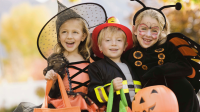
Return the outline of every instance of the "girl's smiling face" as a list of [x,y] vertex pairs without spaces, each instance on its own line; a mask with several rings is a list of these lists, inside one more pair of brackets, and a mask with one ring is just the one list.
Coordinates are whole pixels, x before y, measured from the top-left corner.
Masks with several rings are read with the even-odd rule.
[[68,20],[64,23],[61,25],[59,32],[59,39],[62,45],[68,53],[78,53],[78,48],[80,43],[85,40],[86,36],[83,32],[83,27],[80,21],[75,19],[71,19],[69,20]]
[[155,19],[149,16],[144,16],[141,21],[141,22],[138,26],[136,31],[134,33],[137,37],[137,39],[141,47],[146,48],[148,48],[152,46],[158,41],[160,32],[159,25],[158,21]]

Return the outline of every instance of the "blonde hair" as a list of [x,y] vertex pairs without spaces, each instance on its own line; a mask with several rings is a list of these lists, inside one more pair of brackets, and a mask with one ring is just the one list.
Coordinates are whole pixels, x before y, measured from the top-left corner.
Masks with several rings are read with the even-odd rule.
[[[90,56],[90,49],[92,45],[90,35],[87,27],[86,24],[83,19],[79,18],[72,18],[65,21],[65,22],[69,20],[75,20],[80,21],[81,24],[83,29],[82,30],[84,35],[85,33],[86,37],[84,41],[79,44],[78,49],[79,53],[82,55],[85,60],[89,60]],[[59,37],[57,37],[58,42],[54,48],[54,53],[62,53],[66,50],[65,49],[62,45],[59,39]]]
[[113,26],[108,26],[110,27],[107,27],[101,30],[100,34],[99,32],[98,40],[98,44],[100,45],[102,41],[102,40],[105,36],[105,34],[110,34],[112,36],[115,34],[121,35],[125,40],[125,43],[123,44],[126,44],[127,39],[125,34],[124,31],[117,27]]
[[165,22],[164,17],[157,11],[151,9],[147,10],[146,10],[140,13],[136,19],[134,29],[132,36],[133,34],[133,39],[134,45],[135,47],[138,43],[138,41],[136,35],[135,36],[134,31],[135,33],[138,27],[141,22],[142,18],[148,16],[157,20],[159,24],[159,28],[161,31],[158,37],[160,37],[158,41],[158,45],[161,45],[165,43],[167,39],[167,36],[170,32],[170,24],[167,18],[166,19],[166,24],[164,29],[163,29]]

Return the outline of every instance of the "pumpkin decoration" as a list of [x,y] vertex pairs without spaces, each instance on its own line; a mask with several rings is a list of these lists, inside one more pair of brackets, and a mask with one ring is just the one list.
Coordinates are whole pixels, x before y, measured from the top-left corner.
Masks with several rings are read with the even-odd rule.
[[152,86],[146,87],[140,90],[135,96],[132,102],[132,112],[179,112],[179,108],[177,99],[174,93],[170,89],[165,86],[161,85],[155,85],[157,86]]

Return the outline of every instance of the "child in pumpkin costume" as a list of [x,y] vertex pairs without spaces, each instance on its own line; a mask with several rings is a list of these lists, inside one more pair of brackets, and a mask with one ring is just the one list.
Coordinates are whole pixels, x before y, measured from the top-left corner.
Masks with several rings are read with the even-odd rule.
[[[79,106],[82,111],[96,112],[98,108],[87,96],[88,91],[87,87],[89,83],[88,66],[90,62],[88,61],[90,54],[89,50],[91,46],[90,38],[88,29],[100,24],[104,23],[106,20],[106,14],[104,11],[103,7],[98,4],[92,3],[86,3],[77,5],[67,8],[62,4],[58,0],[58,14],[51,19],[43,28],[40,33],[38,39],[38,47],[40,52],[45,59],[47,58],[48,66],[44,71],[45,79],[48,80],[54,80],[54,86],[51,90],[49,94],[49,102],[52,108],[63,108],[63,103],[61,97],[60,91],[58,85],[56,74],[57,72],[63,80],[64,85],[69,97],[72,106]],[[101,15],[102,19],[98,19],[98,22],[93,22],[90,20],[94,20],[97,18],[101,18],[97,15]],[[86,13],[94,13],[93,17],[86,17],[91,16]],[[96,13],[96,9],[97,10],[102,13]],[[55,48],[53,52],[54,45]]]
[[[164,85],[171,89],[175,94],[177,98],[179,105],[179,112],[199,112],[199,103],[196,96],[195,92],[192,86],[186,78],[192,74],[192,68],[190,64],[172,43],[167,41],[167,34],[169,34],[169,23],[165,17],[161,10],[167,7],[172,7],[170,6],[166,6],[159,9],[152,8],[150,7],[146,7],[141,1],[137,0],[136,1],[143,5],[144,8],[138,11],[135,15],[133,19],[133,31],[134,47],[125,53],[124,58],[128,61],[132,68],[136,73],[139,77],[142,83],[143,87],[155,85]],[[180,10],[182,4],[177,3],[175,8]]]
[[128,104],[128,105],[131,109],[131,102],[135,94],[136,93],[140,90],[141,86],[141,84],[137,77],[136,77],[134,72],[129,69],[129,67],[126,62],[122,59],[121,58],[121,54],[122,54],[124,50],[129,50],[132,46],[132,40],[131,31],[126,27],[120,24],[114,22],[118,21],[113,17],[112,17],[107,20],[107,23],[97,26],[94,30],[92,36],[93,43],[94,43],[92,48],[95,55],[103,59],[94,62],[89,65],[88,71],[90,78],[90,83],[88,87],[88,95],[98,106],[105,105],[107,104],[108,98],[109,89],[111,81],[113,80],[114,89],[116,92],[116,94],[114,94],[113,106],[112,111],[116,112],[119,111],[119,107],[120,95],[119,91],[122,87],[123,88]]

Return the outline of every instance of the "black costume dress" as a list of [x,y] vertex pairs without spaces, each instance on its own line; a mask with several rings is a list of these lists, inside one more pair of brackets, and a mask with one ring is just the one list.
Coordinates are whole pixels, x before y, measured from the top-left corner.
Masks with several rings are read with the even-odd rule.
[[133,72],[134,70],[140,79],[143,86],[144,87],[155,85],[164,85],[171,89],[175,94],[178,100],[179,108],[179,112],[199,112],[199,103],[196,95],[194,90],[192,86],[189,82],[185,77],[191,75],[192,73],[192,68],[188,62],[187,61],[173,44],[169,42],[167,42],[160,46],[156,44],[148,48],[147,49],[143,48],[139,45],[127,51],[123,56],[126,61],[131,65]]
[[[108,97],[108,93],[106,88],[109,87],[110,84],[113,79],[117,77],[121,77],[125,83],[127,79],[117,64],[107,57],[105,56],[103,57],[105,58],[95,62],[94,62],[89,65],[88,72],[90,79],[90,83],[88,87],[88,96],[99,106],[106,105],[107,103]],[[133,84],[135,85],[126,85],[123,83],[123,89],[126,96],[127,101],[130,108],[132,107],[130,99],[129,92],[128,88],[134,88],[136,94],[141,88],[141,83],[133,71],[129,68],[133,80]],[[112,111],[115,112],[119,112],[119,107],[120,95],[116,92],[114,93],[113,106]],[[125,89],[124,86],[125,86],[129,87]],[[121,61],[124,63],[125,63],[123,60]],[[127,66],[129,67],[128,64]]]

